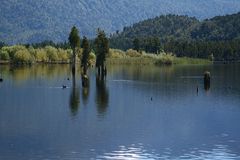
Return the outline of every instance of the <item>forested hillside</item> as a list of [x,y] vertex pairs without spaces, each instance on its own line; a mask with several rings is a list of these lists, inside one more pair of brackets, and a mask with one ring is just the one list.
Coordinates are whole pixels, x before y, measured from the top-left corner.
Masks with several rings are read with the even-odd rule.
[[165,51],[172,52],[178,56],[185,56],[205,58],[211,57],[216,59],[214,60],[233,60],[240,59],[240,13],[232,14],[233,15],[220,16],[209,19],[202,21],[190,17],[173,15],[161,16],[151,19],[146,20],[135,24],[129,27],[124,28],[123,32],[113,34],[110,39],[111,43],[111,47],[125,50],[131,48],[138,50],[143,50],[149,52],[159,53],[159,51],[164,49]]
[[240,9],[240,0],[203,0],[199,1],[195,0],[120,0],[43,0],[39,1],[35,0],[1,0],[0,9],[0,40],[10,44],[17,43],[31,43],[40,42],[44,40],[51,40],[57,42],[66,40],[71,27],[75,25],[80,29],[81,35],[85,35],[89,37],[95,36],[96,30],[99,27],[103,29],[108,33],[115,32],[117,29],[121,31],[124,27],[145,19],[161,15],[173,14],[193,16],[199,19],[203,19],[213,17],[217,15],[224,15],[238,12]]

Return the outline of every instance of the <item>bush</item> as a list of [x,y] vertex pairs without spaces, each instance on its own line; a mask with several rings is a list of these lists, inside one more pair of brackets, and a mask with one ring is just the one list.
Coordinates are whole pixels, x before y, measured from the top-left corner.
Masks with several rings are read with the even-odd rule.
[[38,62],[47,62],[48,60],[48,58],[45,50],[43,49],[36,49],[35,52],[35,60]]
[[47,57],[48,57],[48,62],[52,62],[60,60],[59,59],[58,54],[58,50],[55,48],[51,46],[47,46],[43,49],[45,49]]
[[126,55],[132,57],[141,57],[141,54],[135,50],[131,49],[130,49],[126,51]]
[[110,58],[121,58],[126,57],[126,53],[124,51],[117,49],[111,49],[110,48],[109,53]]
[[173,54],[171,54],[161,53],[156,63],[158,65],[172,65],[174,61],[175,57]]
[[65,62],[69,62],[70,60],[70,55],[67,50],[59,49],[58,50],[58,57],[60,61]]
[[0,53],[0,60],[2,60],[6,61],[10,60],[10,58],[9,53],[5,50],[1,50]]
[[27,49],[23,50],[18,50],[14,55],[13,62],[19,64],[29,64],[33,62],[33,59],[31,55]]
[[89,56],[89,60],[88,61],[90,65],[94,65],[96,61],[96,55],[92,52],[90,52]]
[[7,52],[8,52],[10,59],[13,59],[16,52],[20,50],[26,50],[26,47],[24,46],[19,45],[15,45],[13,46],[6,46],[1,49],[2,50],[6,51]]

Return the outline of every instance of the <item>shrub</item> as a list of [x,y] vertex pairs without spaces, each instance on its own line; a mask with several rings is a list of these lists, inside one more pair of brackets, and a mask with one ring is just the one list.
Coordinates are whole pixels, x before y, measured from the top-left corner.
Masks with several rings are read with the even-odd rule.
[[141,54],[135,50],[131,49],[130,49],[126,51],[126,55],[132,57],[141,57]]
[[126,53],[124,51],[117,49],[111,49],[110,48],[109,53],[110,58],[121,58],[126,57]]
[[45,49],[47,57],[48,57],[48,62],[52,62],[60,60],[59,59],[58,54],[58,50],[55,48],[51,46],[47,46],[43,49]]
[[10,60],[9,53],[5,50],[1,50],[0,53],[0,60],[2,60],[6,61]]
[[43,49],[36,49],[35,52],[35,60],[38,62],[47,62],[48,60],[48,58],[45,50]]
[[94,65],[96,60],[96,55],[92,52],[90,52],[89,56],[89,60],[88,60],[90,65]]
[[170,53],[171,54],[161,53],[156,63],[158,65],[172,65],[175,58],[175,56],[174,55]]
[[70,60],[70,55],[67,50],[59,49],[58,50],[58,57],[60,61],[65,62],[69,62]]
[[31,55],[27,49],[23,50],[18,50],[14,55],[13,62],[19,64],[28,64],[33,62],[32,56]]
[[208,58],[210,61],[214,61],[215,58],[214,57],[213,53],[209,55]]
[[1,49],[2,50],[6,51],[7,52],[8,52],[10,59],[13,59],[16,52],[20,50],[26,50],[26,47],[24,46],[19,45],[15,45],[13,46],[6,46]]

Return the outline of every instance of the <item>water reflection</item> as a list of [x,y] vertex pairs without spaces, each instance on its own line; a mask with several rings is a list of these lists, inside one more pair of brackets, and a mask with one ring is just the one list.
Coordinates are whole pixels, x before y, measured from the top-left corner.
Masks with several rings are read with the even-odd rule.
[[108,152],[98,156],[97,159],[110,159],[114,160],[119,159],[127,159],[136,160],[143,159],[141,160],[158,159],[164,159],[168,160],[172,159],[187,160],[198,160],[207,159],[212,160],[235,159],[239,159],[240,157],[236,154],[231,152],[226,145],[215,145],[213,149],[207,150],[202,149],[198,148],[194,148],[184,151],[180,151],[180,155],[175,155],[174,150],[170,148],[166,148],[160,149],[162,153],[156,153],[154,149],[150,150],[144,147],[143,144],[136,144],[138,145],[133,144],[132,145],[128,147],[124,146],[119,146],[117,150],[110,152]]
[[105,81],[104,77],[98,76],[96,76],[96,100],[97,108],[99,115],[104,115],[107,109],[109,100],[109,95],[108,90],[106,86],[106,79]]
[[75,74],[73,74],[72,79],[72,88],[70,96],[70,103],[69,101],[71,111],[73,116],[75,116],[77,114],[80,103],[80,94],[79,89],[76,85],[76,78]]
[[[228,65],[220,66],[179,66],[166,68],[150,67],[126,67],[117,66],[109,69],[107,80],[95,76],[92,70],[89,75],[89,87],[82,87],[80,73],[76,74],[76,78],[71,79],[71,68],[67,65],[43,66],[39,65],[34,67],[14,68],[11,72],[7,66],[3,66],[2,73],[5,81],[0,86],[0,159],[7,159],[16,160],[21,155],[22,159],[125,159],[240,159],[239,149],[240,139],[239,135],[240,127],[236,122],[240,121],[240,105],[239,65],[235,66]],[[209,69],[213,75],[211,85],[211,94],[206,96],[203,83],[202,72]],[[11,84],[25,81],[20,87]],[[197,83],[199,87],[199,96],[195,95]],[[68,88],[62,89],[62,85],[66,85]],[[77,121],[71,121],[73,116]],[[71,81],[66,80],[69,76]],[[152,95],[153,101],[149,100]]]
[[87,105],[89,96],[90,88],[90,86],[86,87],[83,87],[82,90],[82,98],[84,105]]
[[205,91],[209,91],[210,89],[210,83],[208,83],[204,82],[204,87]]

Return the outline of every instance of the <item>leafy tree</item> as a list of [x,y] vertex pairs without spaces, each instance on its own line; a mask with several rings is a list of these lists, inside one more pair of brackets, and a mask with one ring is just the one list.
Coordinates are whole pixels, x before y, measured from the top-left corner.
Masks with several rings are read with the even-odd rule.
[[140,42],[138,38],[135,38],[133,41],[133,49],[139,52],[140,48]]
[[78,29],[74,26],[72,28],[68,39],[72,50],[73,51],[72,64],[72,71],[73,75],[75,75],[76,65],[76,48],[80,46],[80,40],[79,33]]
[[96,62],[96,66],[98,69],[98,74],[104,76],[106,73],[106,69],[105,64],[106,56],[109,52],[109,43],[104,31],[103,31],[99,29],[98,28],[97,38],[96,36],[95,43],[95,50],[97,57]]
[[5,46],[7,45],[5,43],[0,41],[0,49]]
[[90,46],[87,38],[84,36],[83,39],[82,44],[83,52],[82,57],[81,64],[83,68],[83,74],[86,75],[88,64],[89,57],[90,53]]

